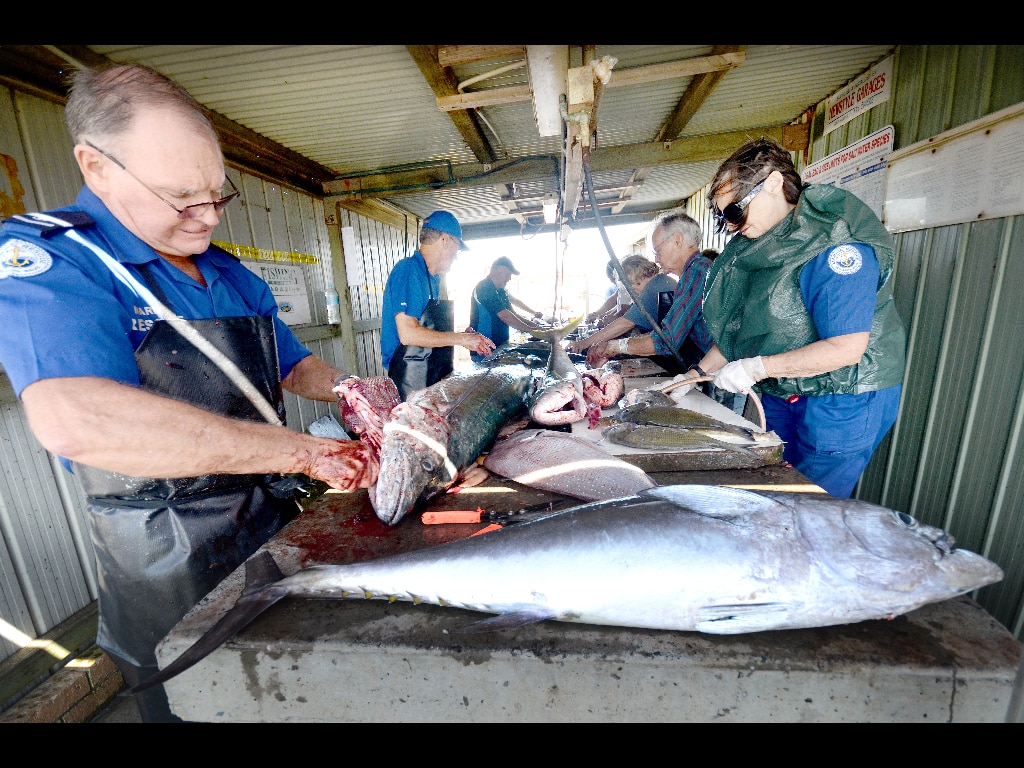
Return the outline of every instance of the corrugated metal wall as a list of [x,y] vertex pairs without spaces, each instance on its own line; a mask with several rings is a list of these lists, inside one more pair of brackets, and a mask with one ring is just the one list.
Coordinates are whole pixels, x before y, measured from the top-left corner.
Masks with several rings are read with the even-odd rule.
[[353,328],[359,372],[366,376],[386,375],[381,362],[380,334],[382,299],[387,278],[396,262],[413,252],[417,246],[418,220],[411,217],[385,222],[338,206],[338,220],[341,227],[348,295],[352,310]]
[[[84,496],[76,479],[64,471],[34,438],[6,376],[0,369],[0,623],[0,662],[91,603],[96,595],[93,554],[84,517]],[[352,370],[356,361],[345,359],[340,328],[326,323],[324,263],[333,264],[335,277],[345,275],[340,254],[333,259],[323,200],[229,168],[228,173],[242,192],[242,203],[229,206],[214,239],[236,245],[243,260],[300,264],[310,299],[312,323],[292,327],[302,342],[318,356],[346,370]],[[8,157],[0,189],[4,217],[13,214],[15,183],[25,189],[21,200],[26,210],[44,210],[73,203],[81,185],[81,177],[72,155],[72,146],[63,124],[61,106],[18,92],[4,89],[0,91],[0,154]],[[304,400],[286,392],[287,423],[291,429],[304,430],[312,421],[330,412],[331,404]],[[379,369],[379,353],[361,358],[358,370],[363,376]]]
[[[1024,216],[1012,217],[897,233],[896,302],[909,334],[907,373],[899,419],[873,458],[858,487],[857,497],[912,514],[924,522],[947,529],[962,547],[984,554],[1004,567],[1006,579],[979,592],[976,599],[1019,639],[1024,639],[1024,457],[1020,448],[1024,424],[1024,315],[1018,303],[1024,294]],[[1020,46],[979,45],[975,46],[900,46],[895,54],[892,98],[824,136],[824,102],[809,112],[812,145],[799,167],[819,160],[890,124],[894,126],[896,151],[1024,100],[1024,63]],[[707,228],[706,189],[689,201],[687,210]]]

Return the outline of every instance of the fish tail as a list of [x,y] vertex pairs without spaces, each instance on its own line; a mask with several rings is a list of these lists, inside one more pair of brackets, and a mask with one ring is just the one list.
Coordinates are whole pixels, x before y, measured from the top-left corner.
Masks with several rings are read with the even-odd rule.
[[544,330],[539,330],[535,329],[528,332],[535,338],[554,344],[560,341],[566,336],[577,328],[584,316],[580,316],[570,321],[565,325],[560,327]]
[[284,578],[269,552],[264,551],[246,563],[246,585],[236,604],[212,627],[198,640],[165,668],[132,687],[122,691],[121,696],[137,694],[163,683],[196,664],[245,627],[278,601],[289,594],[288,588],[275,587],[275,583]]

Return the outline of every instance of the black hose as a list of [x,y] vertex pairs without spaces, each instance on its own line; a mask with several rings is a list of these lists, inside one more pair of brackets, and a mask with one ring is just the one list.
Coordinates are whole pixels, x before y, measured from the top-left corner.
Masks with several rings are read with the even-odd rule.
[[585,164],[583,169],[587,190],[595,220],[613,265],[627,291],[653,330],[671,351],[681,368],[686,369],[686,364],[681,355],[658,322],[641,303],[637,295],[633,290],[621,264],[615,254],[602,222],[593,188],[593,184],[589,166]]

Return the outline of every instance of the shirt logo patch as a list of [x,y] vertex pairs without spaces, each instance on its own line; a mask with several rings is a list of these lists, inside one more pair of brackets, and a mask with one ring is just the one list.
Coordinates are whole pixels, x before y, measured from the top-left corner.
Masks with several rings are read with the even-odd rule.
[[47,271],[52,266],[52,259],[49,253],[37,245],[23,240],[13,239],[5,242],[0,248],[0,280],[11,276],[23,278],[38,275]]
[[828,262],[831,269],[836,273],[842,275],[849,275],[858,272],[862,265],[862,257],[860,252],[856,247],[849,245],[841,245],[834,248],[829,255]]

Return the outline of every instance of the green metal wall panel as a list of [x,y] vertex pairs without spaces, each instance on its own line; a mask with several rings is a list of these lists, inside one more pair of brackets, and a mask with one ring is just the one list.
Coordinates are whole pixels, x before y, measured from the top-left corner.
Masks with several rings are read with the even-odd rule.
[[[987,554],[1006,570],[1005,581],[981,590],[975,598],[1020,639],[1024,630],[1024,426],[1024,312],[1019,305],[1024,292],[1024,223],[1019,216],[905,232],[896,236],[897,256],[894,289],[897,307],[908,328],[908,363],[900,415],[896,425],[874,456],[857,489],[858,497],[910,513],[924,522],[946,528],[963,547]],[[894,125],[897,150],[1024,101],[1024,46],[900,46],[895,53],[893,90],[891,100],[824,137],[818,120],[812,123],[812,150],[806,162],[813,162],[886,125]]]

